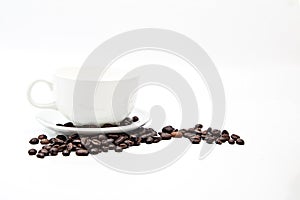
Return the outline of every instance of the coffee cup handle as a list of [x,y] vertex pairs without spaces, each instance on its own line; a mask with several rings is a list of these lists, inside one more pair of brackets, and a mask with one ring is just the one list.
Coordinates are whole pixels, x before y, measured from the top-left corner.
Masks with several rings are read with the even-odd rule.
[[53,90],[53,84],[51,82],[44,80],[37,80],[33,82],[32,82],[29,87],[27,93],[27,97],[29,102],[34,106],[38,108],[45,108],[56,109],[56,105],[55,102],[47,103],[45,104],[39,103],[34,100],[33,100],[32,96],[31,92],[32,94],[32,88],[38,83],[43,83],[47,84],[49,88],[50,88],[52,92]]

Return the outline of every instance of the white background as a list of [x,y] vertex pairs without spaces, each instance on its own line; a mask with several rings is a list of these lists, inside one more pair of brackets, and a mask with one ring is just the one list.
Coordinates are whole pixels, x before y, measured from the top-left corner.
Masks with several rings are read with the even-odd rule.
[[[184,1],[170,0],[161,1],[121,0],[102,1],[52,0],[41,1],[33,0],[28,1],[18,0],[6,1],[0,0],[0,17],[1,119],[1,146],[0,199],[116,199],[152,199],[156,198],[173,199],[265,199],[296,200],[300,199],[300,138],[298,125],[300,118],[299,94],[300,58],[300,3],[296,0],[188,0]],[[26,90],[30,82],[38,78],[50,79],[56,68],[68,66],[80,66],[92,50],[108,38],[125,31],[146,27],[164,28],[179,32],[191,38],[203,47],[214,61],[222,78],[226,95],[226,115],[225,128],[241,135],[247,141],[245,146],[220,145],[205,160],[198,160],[200,146],[195,145],[177,162],[164,170],[146,175],[131,175],[119,173],[100,165],[91,157],[57,157],[41,160],[27,156],[28,140],[40,133],[41,128],[34,119],[38,110],[30,106],[26,99]],[[203,103],[204,115],[210,115],[209,102]],[[154,145],[139,148],[139,150],[151,151]],[[209,120],[204,117],[203,123],[208,124]],[[163,58],[161,63],[169,59]],[[45,92],[44,97],[50,96]]]

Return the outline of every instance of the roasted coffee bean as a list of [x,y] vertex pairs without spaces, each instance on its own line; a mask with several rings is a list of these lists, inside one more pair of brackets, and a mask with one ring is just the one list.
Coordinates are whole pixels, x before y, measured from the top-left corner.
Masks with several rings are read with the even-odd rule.
[[72,135],[68,137],[73,140],[75,139],[79,139],[80,138],[79,134],[75,133],[76,134],[72,134]]
[[66,149],[64,151],[63,149],[62,155],[65,156],[69,156],[70,155],[70,151]]
[[39,139],[37,138],[33,138],[28,142],[33,145],[34,145],[39,143]]
[[201,137],[199,135],[195,135],[195,136],[189,138],[192,143],[195,144],[199,144],[201,141]]
[[98,139],[101,141],[107,139],[107,137],[105,135],[101,134],[99,136],[98,134]]
[[153,139],[153,143],[157,143],[161,141],[161,137],[159,136],[154,136],[152,137]]
[[171,133],[172,137],[176,138],[180,138],[184,135],[179,131],[175,132],[173,132]]
[[43,139],[39,142],[44,145],[45,145],[50,143],[48,139]]
[[219,138],[218,140],[219,140],[223,143],[224,143],[230,139],[227,138],[222,136],[222,137]]
[[212,135],[216,137],[220,137],[221,135],[221,131],[216,129],[213,129],[211,133],[212,133]]
[[233,140],[236,140],[240,138],[241,137],[235,134],[232,134],[231,137]]
[[49,138],[49,143],[54,144],[56,140],[56,138],[51,138],[50,140]]
[[80,149],[76,150],[76,155],[79,156],[88,156],[89,155],[89,151],[84,149]]
[[192,137],[196,135],[195,133],[187,132],[183,134],[183,137],[188,138]]
[[115,149],[115,145],[113,144],[109,144],[108,147],[109,150],[114,150]]
[[[119,134],[107,134],[106,136],[109,138],[115,139],[119,138]],[[99,135],[99,137],[100,137],[100,136]]]
[[202,129],[203,127],[203,125],[201,124],[196,124],[194,128],[197,129]]
[[236,141],[236,144],[240,145],[244,145],[245,143],[243,139],[238,138]]
[[74,139],[72,143],[76,145],[81,144],[81,140],[79,139]]
[[37,151],[36,149],[30,149],[29,151],[28,149],[28,154],[31,155],[36,155]]
[[49,151],[52,147],[50,145],[46,145],[41,148],[48,150],[46,151]]
[[123,150],[124,149],[118,146],[116,146],[115,151],[116,152],[122,152]]
[[45,155],[43,156],[48,156],[49,155],[49,151],[45,149],[42,149],[37,152],[39,153],[43,153]]
[[51,156],[56,156],[58,153],[58,148],[56,148],[52,147],[49,152]]
[[118,145],[120,147],[124,149],[128,148],[128,145],[124,144],[126,143],[122,143]]
[[36,156],[39,158],[41,158],[41,159],[45,157],[46,156],[42,153],[38,153]]
[[66,141],[67,139],[68,138],[64,135],[57,135],[56,138],[62,140],[62,141]]
[[228,142],[230,144],[235,144],[235,140],[233,139],[229,139]]
[[89,151],[91,155],[95,155],[99,153],[99,149],[97,148],[93,148],[89,150]]
[[187,129],[180,129],[179,131],[184,134],[185,133],[187,132]]
[[146,144],[152,144],[154,140],[152,137],[148,137],[146,140]]
[[210,126],[207,130],[208,133],[209,131],[209,134],[212,130],[212,128]]
[[211,144],[213,144],[215,141],[215,139],[211,137],[206,137],[206,140],[205,138],[206,143]]
[[175,129],[171,126],[170,125],[165,127],[162,129],[163,134],[164,133],[172,133]]
[[100,146],[101,144],[101,142],[99,140],[95,139],[94,139],[90,142],[95,146]]
[[73,150],[73,144],[72,143],[68,143],[66,149],[66,150],[71,151]]
[[223,130],[221,135],[223,136],[224,135],[228,135],[229,137],[229,132],[227,130]]
[[221,145],[223,142],[219,139],[218,139],[214,142],[217,144]]
[[67,145],[65,144],[63,144],[58,147],[58,151],[61,152],[67,148]]
[[133,116],[132,119],[133,122],[136,122],[140,119],[136,116]]
[[54,144],[56,145],[60,145],[64,144],[64,141],[57,138],[56,137]]
[[109,148],[108,146],[102,146],[101,148],[103,152],[108,152]]
[[127,138],[125,136],[121,136],[119,137],[114,141],[116,145],[118,145],[125,141]]
[[112,138],[106,140],[108,144],[110,144],[114,142],[114,139],[110,139]]
[[66,127],[75,127],[73,123],[72,122],[68,122],[63,125]]
[[161,136],[162,140],[170,140],[172,137],[172,135],[168,133],[162,133]]
[[125,144],[129,146],[133,146],[134,142],[130,140],[129,141],[128,139],[124,141]]
[[38,136],[38,139],[42,140],[43,139],[47,139],[47,136],[43,134],[42,134]]

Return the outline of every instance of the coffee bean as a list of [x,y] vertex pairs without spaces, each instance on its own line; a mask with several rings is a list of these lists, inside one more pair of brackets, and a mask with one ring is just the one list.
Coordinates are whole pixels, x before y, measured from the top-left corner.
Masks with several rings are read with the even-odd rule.
[[103,152],[108,152],[109,148],[108,146],[102,146],[101,148]]
[[44,145],[45,145],[50,143],[48,139],[43,139],[39,142]]
[[162,131],[164,133],[172,133],[175,129],[171,126],[167,126],[163,128]]
[[66,148],[68,151],[72,151],[73,149],[73,144],[72,143],[68,143]]
[[48,150],[46,151],[49,151],[52,147],[50,145],[46,145],[41,148]]
[[203,127],[203,125],[201,124],[196,124],[194,128],[197,129],[202,129]]
[[107,137],[105,135],[101,134],[98,136],[98,139],[101,141],[107,139]]
[[132,119],[133,122],[136,122],[140,119],[136,116],[133,116]]
[[[109,138],[115,139],[119,138],[119,134],[107,134],[106,136]],[[100,137],[100,136],[99,135],[99,137]]]
[[222,136],[217,140],[219,140],[223,143],[224,143],[230,139],[227,138]]
[[81,144],[81,140],[79,139],[74,139],[72,143],[76,145]]
[[233,140],[236,140],[240,138],[241,137],[235,134],[232,134],[231,137]]
[[212,130],[212,128],[210,126],[207,130],[208,133],[209,131],[209,134]]
[[199,135],[195,135],[195,136],[189,138],[192,143],[195,144],[199,144],[201,141],[201,137]]
[[75,139],[79,139],[80,138],[79,134],[75,133],[76,134],[72,134],[72,135],[68,137],[73,140]]
[[124,149],[118,146],[116,146],[115,151],[116,152],[122,152],[123,150]]
[[106,140],[108,144],[110,144],[114,142],[114,140],[110,138],[111,139],[108,139]]
[[39,135],[38,138],[39,140],[46,139],[47,139],[47,136],[43,134]]
[[124,149],[128,148],[128,145],[124,144],[126,143],[122,143],[117,146],[122,147],[120,148]]
[[101,142],[99,140],[95,139],[94,139],[90,142],[95,146],[100,146],[101,144]]
[[154,140],[152,137],[148,137],[146,140],[146,144],[152,144]]
[[171,133],[172,137],[177,138],[181,138],[183,136],[182,132],[178,131],[177,132],[173,132]]
[[63,149],[62,155],[65,156],[69,156],[70,155],[70,151],[66,149],[64,151]]
[[221,136],[221,131],[216,129],[213,129],[211,133],[212,133],[213,136],[217,137]]
[[237,144],[240,145],[244,145],[245,143],[243,139],[238,138],[236,141]]
[[76,155],[79,156],[88,156],[89,155],[89,151],[84,149],[80,149],[76,150]]
[[49,155],[49,151],[45,149],[41,149],[41,151],[40,149],[38,153],[43,153],[45,155],[43,156],[48,156]]
[[99,149],[97,148],[93,148],[89,150],[89,151],[91,155],[95,155],[99,153]]
[[214,142],[217,144],[221,145],[223,142],[219,139],[218,139]]
[[56,124],[56,126],[65,126],[62,124],[58,124],[60,123]]
[[58,153],[58,148],[52,147],[49,152],[51,156],[56,156]]
[[114,150],[115,149],[115,145],[113,144],[109,144],[108,147],[109,150]]
[[119,137],[115,140],[115,144],[118,145],[125,141],[127,138],[125,136],[121,136]]
[[229,138],[228,143],[233,145],[234,143],[235,145],[235,140],[234,139],[230,139]]
[[68,122],[63,125],[66,127],[75,127],[73,123],[72,122]]
[[222,136],[225,135],[229,135],[229,132],[227,130],[223,130],[222,132]]
[[168,133],[162,133],[161,136],[162,140],[170,140],[172,137],[172,135]]
[[28,154],[31,155],[36,155],[37,151],[36,149],[30,149],[29,151],[28,149]]
[[56,137],[54,144],[56,145],[60,145],[64,144],[64,141],[57,138]]
[[157,143],[161,141],[161,137],[159,136],[154,136],[152,137],[153,139],[153,143]]
[[183,135],[183,137],[188,138],[195,136],[196,134],[189,132],[185,132]]
[[33,145],[34,145],[39,143],[39,139],[37,138],[33,138],[28,142]]
[[66,141],[67,139],[68,138],[64,135],[57,135],[56,138],[62,140],[62,141]]
[[36,156],[39,158],[43,159],[45,156],[43,153],[38,153]]
[[128,140],[128,139],[124,141],[125,144],[129,146],[133,146],[134,144],[134,142],[130,140]]
[[63,144],[59,146],[58,149],[59,152],[63,152],[63,149],[64,151],[67,147],[67,145],[65,144]]

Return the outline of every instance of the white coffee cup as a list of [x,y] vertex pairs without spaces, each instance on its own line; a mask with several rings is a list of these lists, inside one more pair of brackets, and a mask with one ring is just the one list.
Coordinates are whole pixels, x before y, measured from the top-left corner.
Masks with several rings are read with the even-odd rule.
[[[45,80],[36,80],[30,85],[27,94],[29,102],[34,106],[40,108],[56,109],[60,112],[76,125],[101,125],[105,123],[115,123],[120,121],[127,117],[132,110],[134,106],[136,95],[132,93],[138,87],[138,78],[134,77],[122,79],[115,73],[106,74],[99,80],[89,80],[88,75],[94,73],[93,71],[84,71],[85,75],[84,78],[78,78],[79,68],[64,68],[59,70],[58,70],[54,77],[53,83]],[[32,88],[38,83],[46,83],[53,91],[55,102],[53,102],[46,104],[37,103],[32,97]]]

